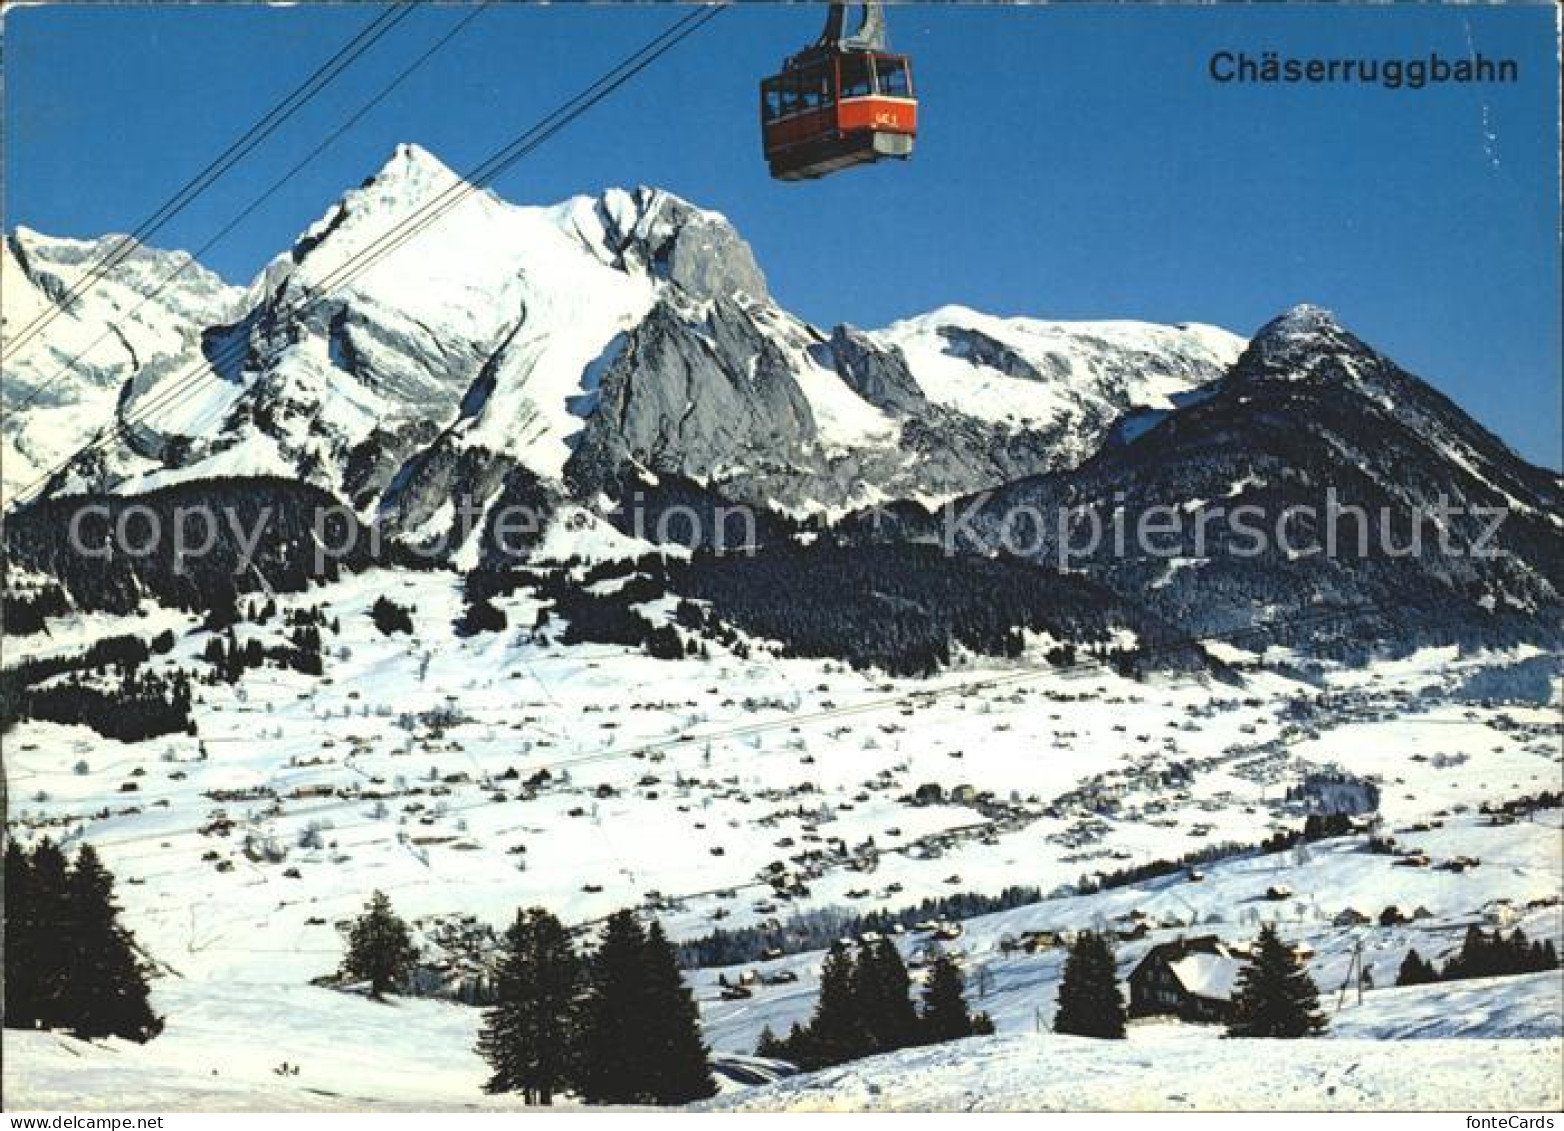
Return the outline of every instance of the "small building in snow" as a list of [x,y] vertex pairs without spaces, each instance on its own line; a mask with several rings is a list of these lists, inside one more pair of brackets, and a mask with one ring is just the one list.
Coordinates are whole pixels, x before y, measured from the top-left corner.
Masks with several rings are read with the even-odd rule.
[[1130,994],[1129,1017],[1166,1015],[1198,1023],[1226,1023],[1234,1016],[1238,974],[1245,964],[1246,955],[1213,935],[1180,939],[1152,947],[1129,976]]

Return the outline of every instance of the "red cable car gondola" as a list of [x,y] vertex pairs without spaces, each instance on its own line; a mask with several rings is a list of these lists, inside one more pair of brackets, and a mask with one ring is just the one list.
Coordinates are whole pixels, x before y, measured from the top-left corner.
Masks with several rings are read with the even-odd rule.
[[761,82],[761,110],[764,152],[773,177],[784,180],[814,179],[857,165],[889,158],[905,159],[911,156],[917,128],[917,107],[909,58],[886,51],[884,12],[881,3],[865,3],[863,23],[855,36],[842,36],[846,3],[831,3],[825,32],[813,46],[787,60],[781,73]]

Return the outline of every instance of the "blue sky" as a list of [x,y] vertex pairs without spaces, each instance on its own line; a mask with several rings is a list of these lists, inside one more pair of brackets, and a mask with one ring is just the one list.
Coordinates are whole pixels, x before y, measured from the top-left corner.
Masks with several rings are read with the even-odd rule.
[[[894,46],[915,56],[923,128],[915,160],[803,185],[772,184],[759,157],[754,84],[818,32],[818,6],[755,4],[731,11],[495,185],[507,200],[543,203],[612,185],[657,184],[729,215],[753,245],[780,301],[815,322],[875,325],[953,301],[1002,314],[1213,322],[1245,334],[1299,300],[1331,307],[1349,327],[1437,385],[1529,459],[1561,464],[1561,355],[1556,31],[1553,8],[1007,7],[897,5],[890,14]],[[131,229],[375,14],[359,6],[15,8],[5,16],[5,225],[79,236]],[[419,141],[460,171],[475,164],[677,16],[664,5],[494,7],[205,259],[229,280],[246,281],[347,187],[375,171],[399,140]],[[194,248],[465,12],[447,5],[417,11],[251,157],[151,241]],[[1519,84],[1410,89],[1222,86],[1207,77],[1209,55],[1220,49],[1327,56],[1509,56],[1520,63]]]

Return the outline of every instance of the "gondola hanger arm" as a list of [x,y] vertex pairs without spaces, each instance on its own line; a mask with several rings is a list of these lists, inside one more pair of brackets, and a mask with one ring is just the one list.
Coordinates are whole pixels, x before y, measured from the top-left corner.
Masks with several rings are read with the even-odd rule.
[[[881,51],[887,48],[886,22],[883,3],[877,0],[859,4],[830,2],[825,29],[815,46],[831,50],[858,50]],[[844,35],[848,7],[861,7],[863,11],[858,30],[850,36]]]

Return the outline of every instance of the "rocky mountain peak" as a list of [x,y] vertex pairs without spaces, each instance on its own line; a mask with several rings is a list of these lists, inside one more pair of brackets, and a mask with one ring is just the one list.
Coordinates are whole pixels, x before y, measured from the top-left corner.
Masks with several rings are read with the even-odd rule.
[[[675,285],[691,297],[704,302],[724,298],[741,302],[768,303],[769,288],[749,245],[723,215],[694,205],[663,189],[640,185],[634,189],[612,188],[596,199],[575,202],[571,210],[577,231],[592,250],[623,269],[639,269]],[[581,214],[585,208],[591,210],[590,224]]]
[[391,155],[379,171],[364,183],[387,187],[403,185],[419,188],[437,185],[443,188],[458,178],[457,174],[430,151],[415,143],[404,142],[396,145]]
[[1299,304],[1262,326],[1239,359],[1234,372],[1243,380],[1298,380],[1308,378],[1350,380],[1357,381],[1369,376],[1384,359],[1381,355],[1341,325],[1329,310],[1310,304]]
[[1332,311],[1309,303],[1299,303],[1263,326],[1255,337],[1287,337],[1292,338],[1327,335],[1340,332],[1341,328]]

